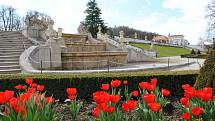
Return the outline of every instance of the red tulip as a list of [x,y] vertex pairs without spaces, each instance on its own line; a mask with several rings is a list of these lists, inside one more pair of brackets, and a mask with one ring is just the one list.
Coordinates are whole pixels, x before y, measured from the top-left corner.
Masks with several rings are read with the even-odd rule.
[[46,104],[52,104],[54,102],[54,98],[52,97],[46,97]]
[[70,95],[67,97],[71,100],[74,100],[76,96],[77,95]]
[[156,95],[154,94],[143,94],[142,96],[143,100],[147,103],[153,103],[155,100]]
[[37,90],[39,91],[43,91],[44,89],[44,85],[37,85]]
[[6,90],[5,92],[6,100],[9,101],[14,95],[14,91]]
[[28,89],[28,93],[36,93],[36,88],[32,88],[32,87]]
[[100,108],[94,108],[92,114],[94,117],[99,118],[100,114]]
[[101,103],[107,103],[110,99],[110,97],[108,93],[101,91],[96,91],[98,92],[94,92],[93,95],[93,99],[96,103],[100,104]]
[[30,85],[31,84],[33,83],[33,79],[31,78],[26,78],[26,83]]
[[17,89],[15,90],[22,90],[22,85],[19,84],[13,88]]
[[9,102],[10,107],[15,108],[17,105],[18,107],[18,99],[14,97],[10,99]]
[[110,101],[113,103],[118,103],[120,100],[120,95],[110,95]]
[[151,84],[156,86],[157,82],[157,78],[153,78],[152,80],[151,78]]
[[107,108],[107,103],[106,102],[104,103],[96,103],[96,107],[101,108],[99,109],[106,110]]
[[202,111],[200,107],[195,107],[191,109],[191,113],[195,116],[198,116],[202,114]]
[[165,95],[166,97],[170,95],[170,91],[166,89],[162,89],[161,91],[164,97]]
[[102,84],[101,89],[107,91],[109,89],[110,85],[108,84]]
[[32,83],[31,82],[30,87],[32,87],[36,88],[37,86],[37,84],[36,83]]
[[76,95],[77,91],[76,88],[67,88],[67,94],[70,95]]
[[127,85],[128,83],[127,79],[126,81],[125,79],[123,82],[124,85]]
[[138,97],[138,93],[140,93],[136,90],[132,92],[132,96],[134,97]]
[[193,90],[193,86],[192,88],[189,84],[186,84],[182,85],[182,88],[185,90]]
[[195,90],[185,90],[184,95],[184,96],[188,98],[192,98],[197,95],[196,94]]
[[17,113],[21,112],[22,116],[25,116],[26,112],[26,110],[24,106],[16,106],[14,109],[15,112]]
[[154,84],[149,84],[146,86],[146,90],[149,91],[154,91],[156,87]]
[[24,85],[23,87],[22,85],[22,90],[26,90],[27,87]]
[[122,110],[126,112],[128,112],[130,110],[126,103],[123,103],[122,106]]
[[202,89],[204,93],[212,93],[213,89],[214,88],[208,87],[206,87]]
[[7,102],[7,98],[5,92],[0,92],[0,105],[1,105]]
[[149,103],[148,105],[151,111],[156,112],[158,112],[159,111],[161,106],[160,105],[159,103]]
[[125,102],[127,106],[129,109],[130,110],[134,110],[137,106],[137,101],[133,100],[128,100]]
[[139,82],[139,87],[142,89],[146,89],[146,87],[150,84],[147,82],[141,82],[140,84]]
[[182,97],[180,100],[180,101],[183,105],[187,105],[189,100],[190,99],[186,97]]
[[114,87],[119,87],[121,83],[121,81],[119,80],[112,80],[111,82],[111,86]]
[[108,106],[104,112],[110,113],[114,112],[114,107],[112,106]]
[[183,114],[182,117],[184,120],[190,120],[190,114],[187,112]]

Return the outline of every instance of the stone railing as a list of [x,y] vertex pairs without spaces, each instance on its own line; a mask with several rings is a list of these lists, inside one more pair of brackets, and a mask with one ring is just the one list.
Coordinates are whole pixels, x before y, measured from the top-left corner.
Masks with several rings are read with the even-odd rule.
[[[132,62],[145,61],[156,61],[156,52],[150,51],[146,51],[140,48],[129,45],[126,45],[126,43],[123,44],[125,44],[125,48],[123,50],[128,52],[128,62]],[[107,49],[110,50],[122,50],[120,43],[112,39],[108,38],[108,36],[101,33],[98,33],[97,35],[98,39],[103,41],[107,43]],[[122,36],[121,37],[122,39]],[[120,38],[119,39],[120,41]]]

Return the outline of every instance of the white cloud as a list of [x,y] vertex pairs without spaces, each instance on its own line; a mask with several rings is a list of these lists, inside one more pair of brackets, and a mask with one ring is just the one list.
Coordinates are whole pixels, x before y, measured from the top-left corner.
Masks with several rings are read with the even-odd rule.
[[183,15],[179,17],[173,16],[165,16],[167,19],[165,22],[161,21],[164,16],[161,15],[161,14],[156,15],[155,13],[151,14],[148,18],[143,18],[134,22],[133,23],[133,27],[143,30],[155,32],[165,35],[172,34],[181,34],[185,35],[186,39],[193,44],[195,44],[198,42],[198,38],[202,36],[204,36],[206,30],[207,24],[207,23],[205,19],[205,6],[207,5],[208,1],[209,0],[165,0],[162,5],[163,8],[171,10],[175,10],[175,9],[179,10],[182,14]]
[[149,31],[155,26],[157,25],[162,15],[157,12],[152,13],[149,17],[146,18],[142,18],[141,20],[134,21],[132,24],[133,27],[141,30],[143,29]]
[[104,9],[102,12],[102,16],[101,14],[102,18],[103,19],[109,21],[110,20],[114,17],[115,17],[119,14],[118,11],[114,10],[110,10]]
[[55,27],[60,27],[64,28],[64,32],[68,32],[72,33],[77,32],[76,30],[81,21],[83,21],[84,17],[84,15],[83,13],[86,8],[86,4],[88,0],[0,0],[0,5],[3,5],[12,6],[17,9],[17,12],[22,15],[24,16],[28,10],[36,10],[40,12],[43,12],[49,15],[54,19],[55,23]]
[[143,0],[149,5],[151,5],[151,0]]

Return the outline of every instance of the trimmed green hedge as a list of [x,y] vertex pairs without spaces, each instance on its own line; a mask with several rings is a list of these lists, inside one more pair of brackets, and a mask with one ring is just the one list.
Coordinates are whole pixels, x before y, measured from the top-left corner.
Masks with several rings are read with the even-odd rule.
[[47,91],[47,95],[52,95],[57,99],[63,100],[67,98],[66,89],[66,88],[71,87],[76,87],[78,91],[78,98],[85,99],[90,99],[92,98],[92,94],[94,91],[101,90],[99,89],[102,83],[110,83],[112,79],[128,80],[129,81],[128,85],[130,90],[138,89],[138,83],[142,81],[148,81],[151,79],[149,78],[157,77],[158,79],[158,86],[161,88],[166,88],[170,90],[171,90],[171,95],[175,97],[181,97],[183,94],[183,90],[181,89],[181,85],[184,84],[189,84],[193,85],[195,82],[196,78],[198,75],[198,71],[192,71],[170,72],[145,72],[141,71],[143,72],[133,72],[101,73],[79,74],[36,74],[32,75],[22,74],[0,75],[0,90],[2,91],[8,89],[13,89],[14,86],[18,84],[25,84],[25,81],[24,81],[26,77],[32,77],[36,83],[44,85]]
[[184,54],[186,55],[181,55],[181,58],[194,58],[207,59],[205,58],[209,55],[207,54]]

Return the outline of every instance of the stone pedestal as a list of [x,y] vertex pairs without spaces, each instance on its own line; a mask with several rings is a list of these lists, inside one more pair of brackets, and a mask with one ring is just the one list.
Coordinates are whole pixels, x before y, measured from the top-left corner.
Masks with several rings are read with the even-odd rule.
[[50,48],[50,58],[51,68],[54,69],[60,69],[62,68],[61,53],[62,52],[61,45],[59,43],[58,39],[50,38],[49,40],[48,38],[46,45],[48,45]]
[[50,69],[51,67],[51,62],[50,64],[51,58],[50,47],[47,45],[43,45],[39,46],[39,60],[38,58],[39,65],[38,63],[39,67],[37,68],[42,69],[40,68],[45,69]]

